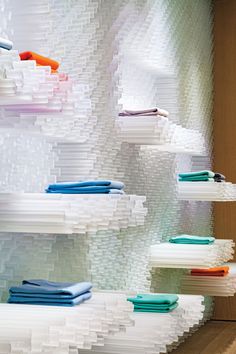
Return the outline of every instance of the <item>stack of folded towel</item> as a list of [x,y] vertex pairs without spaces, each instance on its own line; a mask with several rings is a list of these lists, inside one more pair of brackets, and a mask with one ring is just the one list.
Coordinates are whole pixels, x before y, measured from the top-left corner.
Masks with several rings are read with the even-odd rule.
[[59,63],[56,61],[38,54],[34,52],[30,51],[19,53],[21,60],[35,60],[37,65],[40,66],[50,66],[53,74],[54,73],[57,72],[58,66],[59,68]]
[[200,182],[204,181],[213,182],[221,182],[225,181],[225,176],[219,173],[216,173],[212,171],[204,170],[202,171],[190,172],[184,173],[180,173],[179,176],[179,181],[182,182]]
[[160,295],[148,294],[138,294],[135,298],[130,298],[126,299],[134,304],[134,311],[137,312],[146,312],[163,313],[167,313],[173,311],[178,305],[178,296],[176,295],[170,294],[172,295],[164,294]]
[[223,277],[227,275],[228,275],[229,271],[229,267],[227,266],[220,266],[222,267],[217,267],[205,269],[192,269],[191,271],[191,275],[194,276],[208,276]]
[[182,244],[191,244],[202,245],[206,245],[211,244],[215,242],[215,238],[210,236],[198,236],[190,235],[182,234],[184,235],[174,236],[169,239],[170,244],[171,243]]
[[87,300],[91,298],[92,294],[91,292],[92,284],[88,282],[74,283],[63,283],[51,282],[46,280],[36,279],[30,280],[24,280],[20,286],[14,286],[9,289],[10,296],[7,303],[16,303],[25,304],[40,305],[63,306],[73,306],[78,305]]
[[118,116],[158,116],[156,115],[167,117],[169,114],[169,112],[163,109],[157,108],[159,107],[155,107],[153,108],[142,110],[124,110],[118,114],[120,115]]
[[123,187],[124,189],[124,185],[123,183],[118,181],[104,180],[92,180],[90,181],[67,182],[59,183],[57,183],[49,185],[46,190],[47,193],[51,193],[74,194],[94,194],[99,193],[104,194],[124,194]]
[[11,41],[4,38],[1,38],[0,36],[0,48],[6,49],[7,50],[11,50],[13,46],[13,43]]

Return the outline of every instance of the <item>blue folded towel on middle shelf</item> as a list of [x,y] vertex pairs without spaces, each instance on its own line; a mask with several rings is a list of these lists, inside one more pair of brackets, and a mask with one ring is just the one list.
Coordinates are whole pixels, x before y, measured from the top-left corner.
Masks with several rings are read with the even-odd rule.
[[50,184],[45,191],[48,193],[74,194],[94,194],[98,193],[117,194],[124,194],[123,187],[124,189],[124,183],[118,181],[104,180],[92,180],[90,181],[67,182],[56,183],[54,184]]
[[36,304],[60,306],[72,306],[77,305],[91,298],[92,294],[91,291],[92,285],[90,282],[72,283],[61,283],[38,279],[34,279],[30,280],[24,280],[20,286],[14,286],[9,289],[10,295],[8,302],[13,303]]

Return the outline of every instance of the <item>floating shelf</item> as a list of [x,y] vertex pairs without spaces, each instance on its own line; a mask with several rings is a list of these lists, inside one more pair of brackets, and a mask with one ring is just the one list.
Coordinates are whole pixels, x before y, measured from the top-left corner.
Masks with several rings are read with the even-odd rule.
[[63,354],[74,353],[78,353],[78,349],[84,348],[89,349],[94,345],[103,345],[104,339],[111,333],[115,333],[133,324],[131,317],[133,306],[127,301],[125,294],[113,293],[93,293],[92,299],[72,308],[66,307],[41,306],[10,304],[0,304],[0,354],[13,353],[19,353],[23,354],[34,353]]
[[119,117],[118,122],[120,129],[120,136],[122,141],[134,144],[145,145],[156,145],[156,148],[162,151],[166,151],[178,153],[185,153],[193,155],[205,155],[206,151],[205,142],[203,136],[198,131],[184,128],[179,125],[172,123],[168,118],[160,116],[146,117],[148,116],[137,116],[135,117]]
[[146,197],[133,195],[85,194],[71,194],[67,195],[63,194],[29,193],[0,193],[0,232],[23,232],[71,234],[72,233],[85,233],[90,231],[109,230],[118,230],[134,226],[143,225],[147,210],[143,205]]
[[172,313],[133,313],[132,318],[134,321],[134,326],[126,328],[126,332],[118,333],[109,336],[105,338],[104,345],[99,347],[95,344],[91,350],[82,349],[79,354],[94,354],[98,353],[107,354],[141,354],[146,353],[155,354],[166,353],[171,346],[173,348],[178,346],[179,342],[183,340],[183,336],[192,331],[192,328],[199,325],[203,318],[204,305],[203,304],[203,296],[195,296],[179,295],[179,306]]
[[223,182],[219,183],[215,182],[178,182],[178,198],[181,200],[209,201],[236,201],[236,185],[229,182]]
[[209,245],[178,244],[167,242],[158,244],[150,247],[150,259],[149,263],[152,268],[185,268],[189,269],[194,268],[206,268],[215,267],[220,265],[232,259],[234,252],[234,244],[233,240],[216,239],[213,244]]
[[193,276],[190,274],[183,275],[181,279],[181,287],[180,289],[182,293],[187,294],[198,294],[212,296],[234,296],[236,292],[236,263],[228,263],[224,265],[229,266],[229,273],[225,276]]

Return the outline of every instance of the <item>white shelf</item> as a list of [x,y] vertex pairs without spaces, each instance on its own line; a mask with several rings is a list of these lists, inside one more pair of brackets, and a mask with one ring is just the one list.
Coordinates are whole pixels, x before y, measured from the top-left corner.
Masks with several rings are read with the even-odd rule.
[[147,210],[143,205],[146,197],[133,195],[85,194],[58,194],[36,193],[0,193],[0,232],[23,232],[71,234],[72,233],[85,233],[90,231],[111,230],[118,230],[134,226],[143,225]]
[[126,328],[126,333],[116,333],[105,338],[104,346],[97,346],[96,343],[91,350],[81,350],[79,354],[97,354],[95,353],[104,354],[142,354],[146,353],[155,354],[166,353],[170,347],[177,347],[179,343],[187,333],[191,333],[192,328],[198,326],[203,318],[204,305],[203,304],[203,296],[195,296],[179,295],[179,306],[173,311],[169,313],[133,313],[132,318],[134,321],[134,326]]
[[21,354],[36,353],[61,354],[78,353],[78,349],[84,348],[88,349],[95,345],[103,345],[105,339],[111,332],[115,333],[132,324],[131,315],[133,306],[126,299],[126,295],[117,293],[93,293],[93,297],[89,300],[78,306],[72,307],[62,307],[8,304],[0,304],[0,354],[7,354],[9,347],[11,353],[21,352]]
[[136,116],[134,117],[119,117],[117,121],[120,129],[120,136],[122,141],[134,144],[145,145],[155,145],[158,150],[178,153],[184,153],[194,155],[205,155],[206,151],[205,142],[203,136],[198,131],[184,128],[177,124],[172,123],[168,118],[160,116]]
[[196,268],[207,268],[219,266],[233,258],[234,248],[233,250],[234,244],[233,240],[229,240],[217,239],[214,243],[209,245],[177,244],[172,243],[168,242],[158,244],[150,247],[150,255],[149,264],[151,268],[185,268],[189,269]]
[[207,201],[236,201],[236,185],[229,182],[219,182],[221,183],[215,182],[178,182],[177,187],[178,194],[178,198],[181,200]]
[[226,266],[229,266],[229,273],[225,276],[193,276],[190,274],[183,275],[180,281],[180,289],[182,293],[187,294],[198,294],[212,296],[234,296],[236,292],[236,263],[227,263]]

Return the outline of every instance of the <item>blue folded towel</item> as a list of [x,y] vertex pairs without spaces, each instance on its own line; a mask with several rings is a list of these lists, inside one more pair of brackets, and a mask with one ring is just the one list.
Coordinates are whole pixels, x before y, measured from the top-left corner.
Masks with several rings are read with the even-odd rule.
[[125,193],[121,190],[125,187],[123,183],[118,181],[104,180],[92,180],[90,181],[67,182],[65,182],[52,184],[48,186],[49,187],[45,190],[47,193],[51,193],[74,194],[83,194],[102,193],[121,194]]
[[14,286],[9,289],[10,294],[12,295],[21,293],[23,297],[25,293],[34,296],[40,296],[41,294],[67,297],[69,298],[73,298],[91,290],[92,286],[91,282],[71,283],[67,283],[53,282],[45,280],[37,279],[30,280],[23,280],[22,285],[18,286]]
[[0,37],[0,48],[3,48],[7,50],[11,50],[13,46],[13,44],[10,40],[3,38]]
[[12,303],[27,304],[35,305],[66,306],[73,306],[78,305],[91,298],[92,294],[90,291],[88,291],[76,297],[72,298],[55,298],[43,296],[26,296],[22,293],[15,294],[10,296],[8,300],[8,303]]

